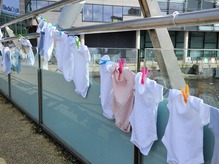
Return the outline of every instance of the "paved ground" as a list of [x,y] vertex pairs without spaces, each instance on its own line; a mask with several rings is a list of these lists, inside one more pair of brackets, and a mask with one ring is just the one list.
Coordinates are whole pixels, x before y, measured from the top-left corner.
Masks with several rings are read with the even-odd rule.
[[42,134],[37,133],[35,125],[23,114],[12,104],[0,95],[0,164],[59,164],[70,164],[75,163],[73,164],[80,163],[67,153],[59,146],[53,142],[46,134]]

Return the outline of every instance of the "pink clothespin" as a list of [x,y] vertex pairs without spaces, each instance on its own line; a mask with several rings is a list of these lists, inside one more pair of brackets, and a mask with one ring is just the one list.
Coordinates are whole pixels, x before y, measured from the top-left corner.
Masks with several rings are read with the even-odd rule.
[[124,66],[124,62],[125,62],[123,57],[120,61],[119,59],[119,70],[118,68],[120,75],[122,72],[122,70]]
[[144,84],[145,79],[147,76],[148,72],[148,68],[146,68],[142,67],[142,73],[141,84]]

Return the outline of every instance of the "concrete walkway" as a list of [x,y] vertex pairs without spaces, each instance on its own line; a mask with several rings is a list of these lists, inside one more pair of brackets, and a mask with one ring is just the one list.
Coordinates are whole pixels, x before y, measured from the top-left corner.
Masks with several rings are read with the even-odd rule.
[[63,155],[62,149],[54,144],[46,135],[42,134],[38,134],[35,129],[35,125],[23,114],[12,104],[0,95],[0,164],[65,164],[80,163],[75,160],[75,162],[72,162],[72,157],[70,161],[67,155]]

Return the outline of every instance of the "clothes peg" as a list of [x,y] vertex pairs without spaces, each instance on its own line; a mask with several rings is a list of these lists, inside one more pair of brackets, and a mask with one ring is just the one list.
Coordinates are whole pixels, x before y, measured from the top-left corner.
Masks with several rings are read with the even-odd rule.
[[125,62],[123,57],[120,61],[119,59],[119,70],[118,68],[120,75],[122,72],[122,70],[124,66],[124,62]]
[[189,88],[188,84],[186,84],[185,89],[186,90],[180,89],[180,90],[184,98],[184,102],[187,103],[188,102],[189,94]]
[[80,45],[80,40],[77,36],[76,43],[78,49]]
[[144,84],[145,79],[147,76],[148,72],[148,68],[146,68],[142,67],[142,71],[141,84]]
[[60,30],[58,30],[58,34],[61,36],[62,35],[62,31]]
[[103,65],[112,60],[100,60],[99,65]]
[[18,36],[19,39],[24,39],[25,37],[20,34]]
[[41,20],[44,20],[43,16],[41,15],[37,17]]
[[48,19],[46,18],[43,19],[43,20],[48,23]]
[[80,40],[78,36],[73,35],[72,37],[75,39],[75,42],[78,49],[79,49],[80,44]]

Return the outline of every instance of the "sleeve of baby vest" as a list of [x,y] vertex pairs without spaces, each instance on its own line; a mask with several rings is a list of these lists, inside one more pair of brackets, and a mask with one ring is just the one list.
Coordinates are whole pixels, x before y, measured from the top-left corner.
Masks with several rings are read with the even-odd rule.
[[170,110],[172,105],[171,104],[173,91],[171,88],[169,91],[168,97],[168,101],[167,106],[168,110]]
[[87,62],[90,62],[91,58],[90,52],[87,46],[86,45],[82,45],[84,46],[84,50],[85,56]]
[[162,101],[163,99],[163,86],[155,82],[155,91],[156,93],[155,94],[157,98],[158,102],[158,103]]
[[200,112],[200,116],[203,126],[204,126],[210,123],[210,108],[212,107],[204,103],[202,103],[201,106]]

